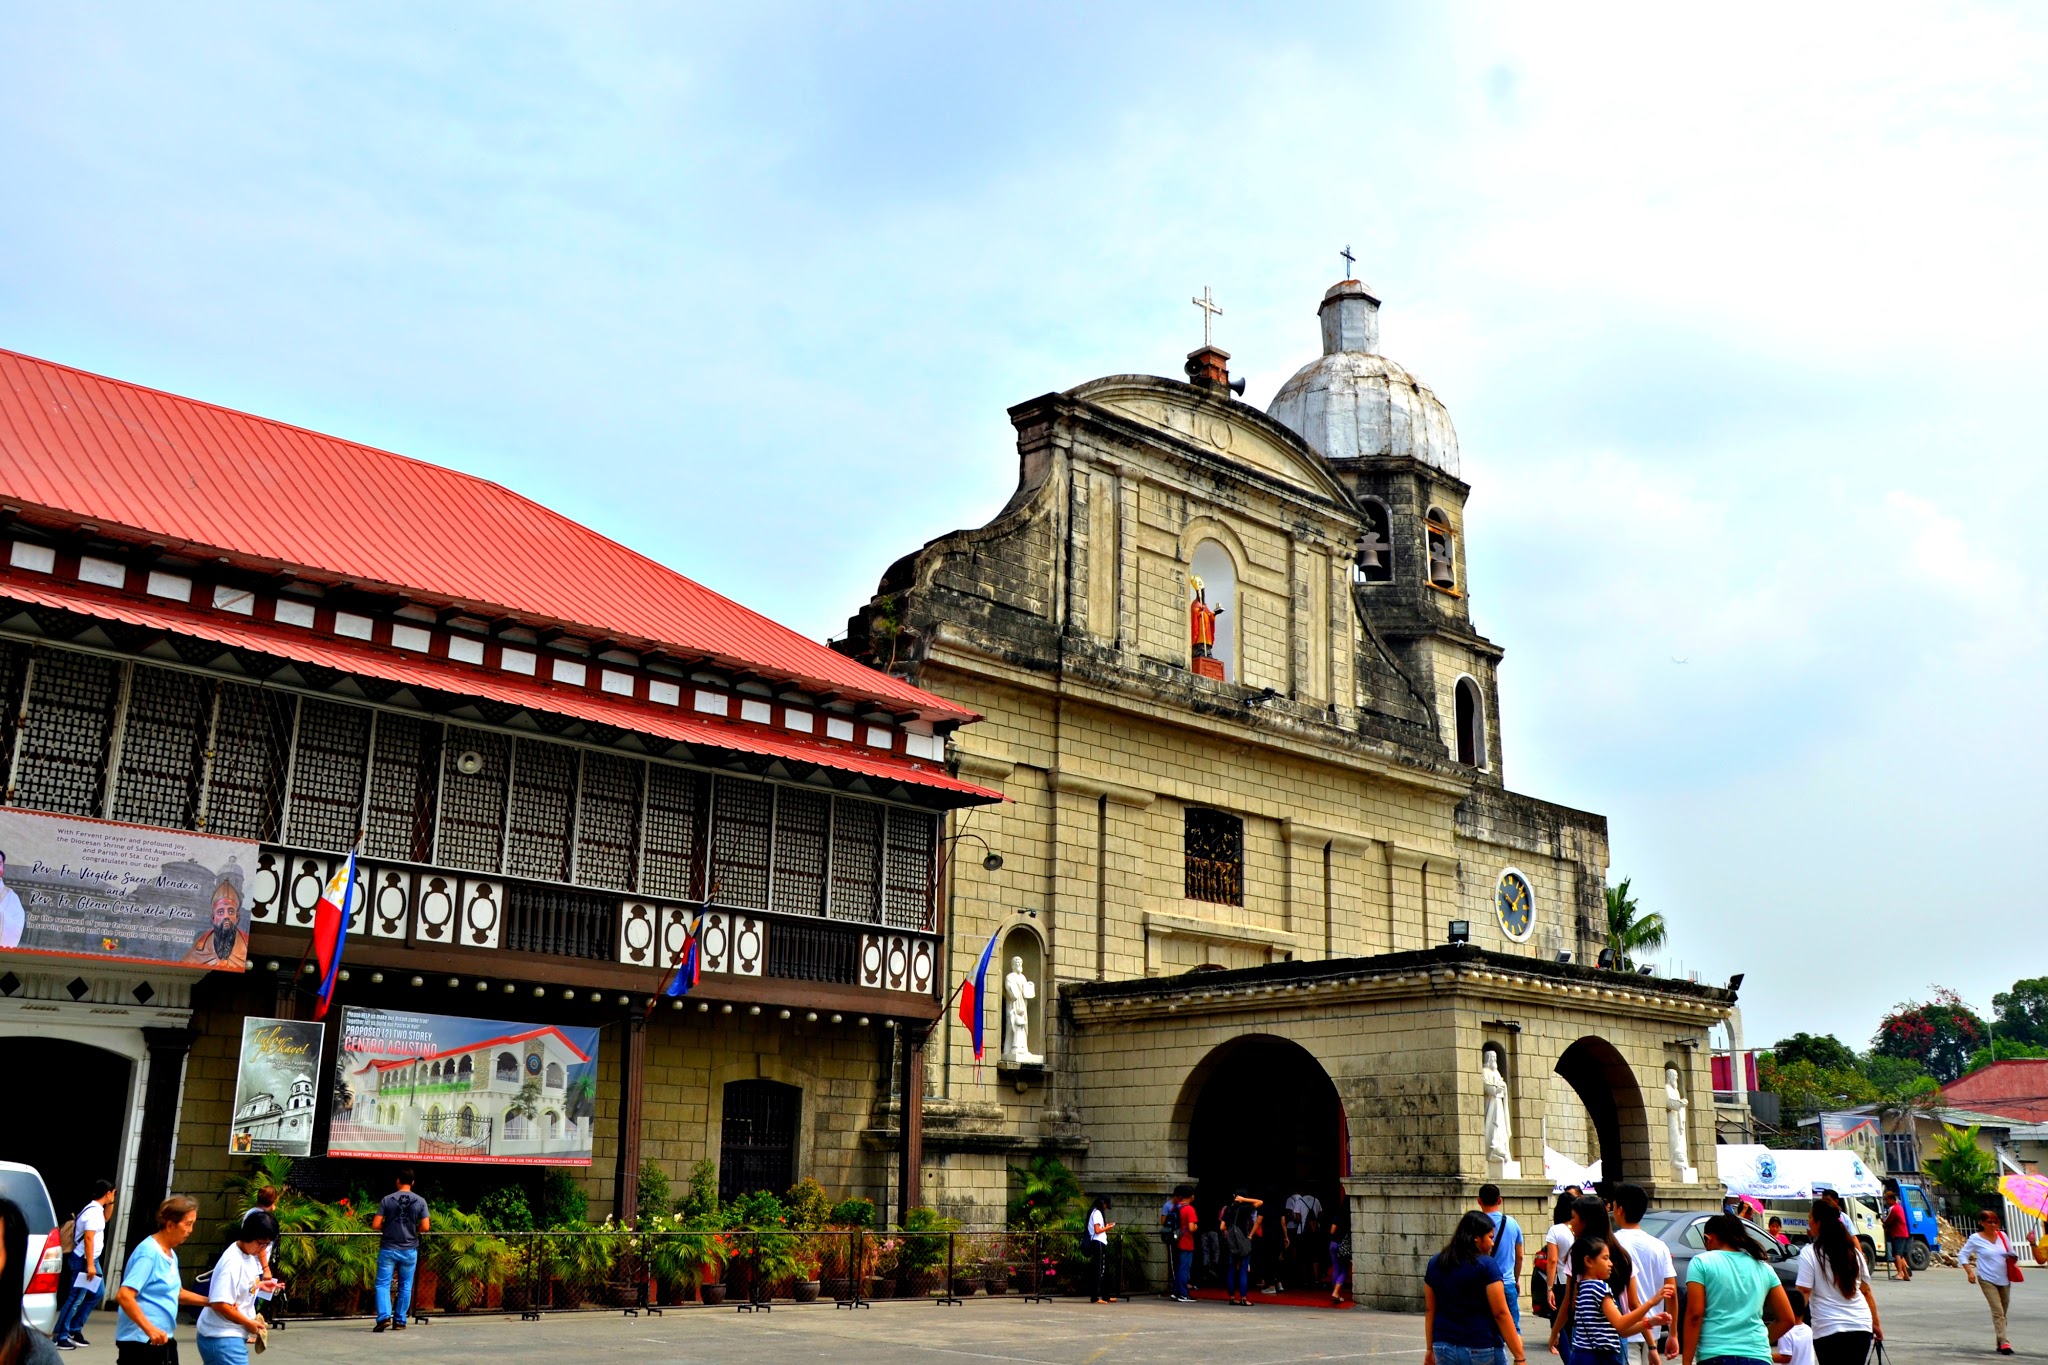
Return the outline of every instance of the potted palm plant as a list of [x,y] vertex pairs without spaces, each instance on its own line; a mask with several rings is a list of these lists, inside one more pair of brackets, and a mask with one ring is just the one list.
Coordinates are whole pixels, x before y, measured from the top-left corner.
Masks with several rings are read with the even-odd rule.
[[942,1283],[950,1234],[957,1226],[956,1221],[945,1217],[927,1206],[910,1209],[902,1222],[903,1233],[898,1262],[898,1283],[900,1292],[907,1297],[927,1297]]

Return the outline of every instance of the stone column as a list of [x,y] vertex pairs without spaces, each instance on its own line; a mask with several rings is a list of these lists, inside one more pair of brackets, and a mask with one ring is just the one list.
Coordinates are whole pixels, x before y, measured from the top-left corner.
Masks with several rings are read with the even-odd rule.
[[638,1176],[641,1159],[641,1121],[643,1104],[646,1016],[644,1012],[629,1008],[621,1021],[621,1086],[619,1100],[619,1133],[612,1216],[622,1224],[636,1218]]
[[148,1053],[148,1069],[143,1100],[143,1113],[129,1213],[127,1245],[131,1246],[157,1230],[156,1211],[168,1194],[186,1056],[196,1035],[190,1028],[144,1028],[143,1033]]
[[901,1049],[899,1111],[900,1134],[899,1151],[899,1197],[898,1224],[902,1223],[911,1209],[921,1205],[922,1128],[922,1104],[925,1088],[925,1047],[930,1027],[922,1022],[904,1021],[899,1030]]

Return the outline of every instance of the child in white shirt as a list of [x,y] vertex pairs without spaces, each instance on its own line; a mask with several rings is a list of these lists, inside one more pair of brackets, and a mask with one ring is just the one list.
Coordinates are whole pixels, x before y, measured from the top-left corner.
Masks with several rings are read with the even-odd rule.
[[1796,1325],[1785,1333],[1774,1346],[1772,1359],[1779,1365],[1816,1365],[1809,1306],[1805,1295],[1795,1288],[1786,1291],[1797,1320]]

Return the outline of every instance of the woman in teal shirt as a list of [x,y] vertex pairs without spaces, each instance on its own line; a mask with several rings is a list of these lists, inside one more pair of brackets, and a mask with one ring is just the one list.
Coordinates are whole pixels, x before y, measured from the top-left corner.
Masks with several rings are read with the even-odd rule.
[[158,1232],[138,1244],[122,1265],[122,1285],[116,1299],[123,1314],[115,1334],[117,1365],[178,1365],[174,1336],[180,1304],[205,1306],[205,1296],[183,1288],[176,1251],[195,1229],[197,1204],[187,1196],[171,1196],[158,1207]]
[[1796,1321],[1781,1283],[1740,1218],[1725,1212],[1707,1219],[1702,1230],[1706,1250],[1692,1258],[1687,1274],[1683,1340],[1684,1365],[1771,1365],[1773,1343]]

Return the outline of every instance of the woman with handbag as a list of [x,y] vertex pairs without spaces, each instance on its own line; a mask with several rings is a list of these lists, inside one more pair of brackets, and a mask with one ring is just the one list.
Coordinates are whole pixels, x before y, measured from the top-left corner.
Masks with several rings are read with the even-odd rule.
[[1979,1214],[1979,1230],[1966,1241],[1957,1259],[1970,1281],[1981,1289],[1990,1307],[1998,1354],[2009,1355],[2015,1353],[2007,1335],[2007,1315],[2011,1284],[2024,1279],[2002,1226],[1997,1210],[1986,1208]]
[[1810,1212],[1811,1243],[1799,1255],[1796,1283],[1808,1298],[1814,1356],[1819,1365],[1864,1365],[1874,1340],[1882,1340],[1883,1332],[1867,1262],[1840,1211],[1829,1201],[1815,1199]]

